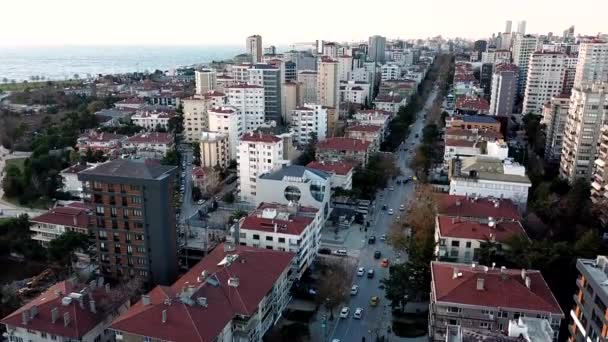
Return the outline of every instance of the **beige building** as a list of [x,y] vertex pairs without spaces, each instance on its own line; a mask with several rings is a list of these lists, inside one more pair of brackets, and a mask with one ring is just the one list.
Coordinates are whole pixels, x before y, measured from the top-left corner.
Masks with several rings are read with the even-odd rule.
[[230,154],[229,137],[227,133],[211,132],[201,132],[200,145],[201,167],[213,167],[218,166],[222,168],[227,168],[230,161]]
[[325,57],[321,57],[318,61],[317,90],[317,103],[322,105],[339,109],[339,99],[340,101],[338,74],[338,62],[330,58]]
[[188,98],[182,100],[183,108],[183,117],[184,137],[187,142],[196,142],[200,137],[202,132],[209,129],[208,111],[210,107],[221,106],[226,103],[226,95],[217,91],[211,91],[213,92],[208,92],[201,96],[196,96]]
[[333,137],[318,142],[316,152],[316,160],[329,162],[340,161],[352,162],[353,163],[364,167],[367,163],[372,151],[372,144],[368,142],[356,139],[341,137]]
[[298,107],[300,98],[300,83],[288,81],[282,84],[283,89],[282,94],[282,102],[281,100],[283,121],[289,125],[292,121],[291,115],[293,110],[294,110]]
[[313,70],[303,70],[298,72],[297,79],[301,85],[300,94],[300,103],[317,103],[317,83],[318,73]]

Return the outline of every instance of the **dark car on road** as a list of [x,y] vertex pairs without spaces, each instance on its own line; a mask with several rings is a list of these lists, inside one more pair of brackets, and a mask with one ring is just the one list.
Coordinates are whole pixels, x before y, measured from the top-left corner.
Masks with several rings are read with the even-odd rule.
[[373,235],[369,237],[368,242],[370,244],[374,244],[376,240],[376,237]]
[[380,259],[381,257],[381,252],[379,251],[375,251],[374,254],[374,259]]

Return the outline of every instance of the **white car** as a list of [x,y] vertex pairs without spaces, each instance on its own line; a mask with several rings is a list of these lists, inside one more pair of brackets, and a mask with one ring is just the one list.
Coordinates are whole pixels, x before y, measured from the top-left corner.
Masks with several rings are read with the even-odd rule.
[[348,318],[350,310],[348,307],[343,307],[341,311],[340,312],[340,318]]
[[386,239],[386,235],[384,234],[382,235],[381,235],[380,239],[381,241],[385,241]]
[[204,203],[204,199],[203,201],[202,199],[197,202],[198,205],[202,205]]
[[354,313],[353,317],[356,319],[361,319],[362,317],[363,309],[361,308],[357,308]]
[[365,273],[365,269],[363,267],[359,267],[357,271],[357,276],[363,276]]
[[357,294],[358,292],[359,286],[357,285],[353,285],[351,288],[350,294],[353,296]]
[[389,191],[394,191],[394,187],[390,186],[392,187],[389,187]]
[[405,210],[405,206],[403,204],[401,205],[400,205],[399,209],[400,211],[404,211]]
[[389,215],[393,215],[394,213],[393,209],[389,209],[388,212]]

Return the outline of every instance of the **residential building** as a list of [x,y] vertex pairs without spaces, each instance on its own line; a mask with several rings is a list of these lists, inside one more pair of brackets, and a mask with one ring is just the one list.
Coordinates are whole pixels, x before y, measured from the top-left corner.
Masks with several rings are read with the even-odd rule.
[[251,56],[251,63],[260,63],[262,58],[262,37],[259,35],[255,35],[247,37],[246,42],[246,49],[247,53]]
[[491,51],[482,52],[481,62],[485,64],[486,63],[490,63],[494,65],[501,64],[509,64],[511,61],[511,50],[495,50]]
[[523,210],[526,208],[529,190],[532,185],[531,181],[526,175],[525,167],[509,159],[503,159],[481,156],[458,158],[450,160],[449,170],[450,188],[449,193],[453,195],[463,195],[484,197],[503,198],[509,199],[520,206]]
[[371,155],[372,151],[372,144],[363,140],[340,137],[333,137],[318,142],[316,150],[316,160],[321,161],[347,161],[364,167]]
[[477,97],[472,97],[464,95],[457,97],[455,104],[455,114],[466,114],[473,115],[488,114],[490,107],[489,103],[485,99]]
[[381,81],[396,80],[401,78],[401,69],[399,65],[395,64],[392,64],[388,63],[390,64],[385,64],[381,66],[380,71],[381,69]]
[[104,287],[102,279],[92,281],[88,286],[77,283],[76,279],[67,279],[59,282],[51,286],[37,297],[2,319],[0,323],[6,327],[5,335],[8,341],[72,341],[95,342],[110,342],[115,341],[114,334],[108,329],[114,317],[127,311],[130,303],[127,296],[119,293],[116,289],[111,289],[107,283]]
[[494,65],[491,63],[482,63],[480,70],[480,86],[483,90],[483,97],[489,100],[490,98],[491,89],[493,73]]
[[301,97],[300,93],[301,91],[301,83],[294,81],[289,81],[282,84],[282,99],[281,103],[282,107],[282,116],[284,124],[291,124],[291,114],[295,109],[298,105]]
[[255,198],[255,204],[258,205],[263,202],[270,203],[291,204],[298,204],[305,207],[313,207],[320,210],[323,219],[327,219],[330,213],[329,202],[330,204],[331,190],[330,175],[322,171],[312,169],[297,165],[289,165],[271,172],[259,175],[257,181],[258,188]]
[[439,260],[470,264],[479,260],[479,256],[481,246],[488,241],[500,245],[500,250],[509,250],[508,241],[514,237],[527,235],[519,220],[496,220],[491,217],[470,218],[452,217],[437,215],[435,218],[435,253]]
[[76,143],[76,147],[81,154],[85,154],[89,149],[93,152],[100,151],[105,155],[109,155],[113,156],[117,155],[122,143],[127,137],[123,135],[102,132],[102,134],[92,130],[79,136]]
[[327,57],[320,57],[318,63],[317,86],[316,85],[317,95],[317,101],[314,103],[318,103],[322,105],[339,109],[339,103],[340,95],[339,90],[338,67],[338,63],[337,61]]
[[257,132],[251,132],[243,135],[240,140],[238,147],[237,166],[239,181],[239,188],[240,200],[248,202],[253,202],[260,189],[258,179],[262,174],[274,171],[289,163],[284,156],[284,151],[283,140],[274,135]]
[[552,98],[549,102],[544,105],[543,112],[543,118],[541,122],[545,125],[545,152],[544,157],[546,161],[552,164],[559,164],[561,156],[563,137],[565,133],[565,128],[568,115],[570,96],[566,95],[560,95]]
[[316,256],[320,245],[321,233],[325,221],[319,209],[311,207],[302,207],[297,204],[285,205],[274,203],[260,203],[256,210],[240,220],[233,228],[236,242],[240,245],[273,250],[286,251],[294,253],[294,275],[299,279],[310,266]]
[[491,92],[491,96],[489,114],[496,116],[509,116],[513,113],[513,109],[518,83],[518,70],[516,65],[512,64],[498,64],[494,69],[492,77]]
[[359,124],[346,127],[345,132],[345,137],[348,138],[361,140],[367,142],[371,144],[370,148],[373,153],[379,151],[381,144],[384,138],[382,134],[382,127],[377,125],[365,125]]
[[608,169],[606,166],[608,163],[608,125],[604,125],[600,132],[597,157],[594,161],[591,179],[590,196],[592,202],[597,210],[601,222],[604,223],[608,222]]
[[200,147],[200,157],[201,167],[212,168],[218,166],[223,169],[228,167],[231,159],[230,156],[230,139],[228,134],[219,132],[202,132],[199,145]]
[[281,69],[269,64],[255,64],[249,71],[249,84],[259,86],[264,88],[264,104],[265,110],[264,114],[265,120],[273,120],[278,123],[280,123],[282,119],[281,112],[282,108],[281,101],[281,88],[282,82]]
[[217,75],[216,80],[216,91],[224,93],[226,88],[237,83],[237,82],[234,78],[234,77],[227,75]]
[[476,135],[477,140],[466,139],[445,139],[444,156],[444,167],[448,167],[451,160],[456,158],[480,156],[494,158],[501,160],[506,160],[508,157],[508,146],[504,140],[485,140],[482,135]]
[[594,83],[601,82],[608,82],[608,42],[596,39],[582,41],[579,48],[578,58],[574,83],[574,88],[581,89],[590,88]]
[[88,235],[88,210],[81,202],[72,202],[64,206],[54,208],[45,213],[30,219],[31,225],[29,229],[31,233],[31,239],[37,242],[44,247],[48,247],[49,243],[66,232],[75,232]]
[[280,317],[290,299],[289,291],[293,277],[293,253],[233,245],[225,243],[218,246],[171,286],[157,286],[134,305],[129,310],[114,321],[111,327],[116,333],[117,340],[139,342],[158,340],[187,342],[212,341],[222,342],[245,341],[261,342],[264,335]]
[[265,102],[265,90],[264,86],[241,83],[226,88],[227,103],[235,112],[241,122],[243,131],[246,132],[255,130],[263,124],[265,120],[266,107]]
[[169,127],[169,123],[170,119],[174,117],[175,114],[162,111],[158,111],[154,110],[150,111],[146,110],[141,110],[136,112],[132,117],[131,115],[131,121],[136,125],[150,131],[158,130],[158,129],[167,131]]
[[407,105],[407,98],[398,94],[392,93],[394,94],[380,94],[374,99],[373,103],[376,109],[389,112],[394,116],[398,113],[400,107]]
[[240,138],[245,132],[243,119],[235,109],[231,107],[213,107],[208,110],[209,124],[209,131],[220,133],[227,135],[229,140],[229,157],[231,161],[237,158],[237,150]]
[[375,125],[381,127],[381,134],[384,139],[388,134],[388,125],[390,121],[391,113],[385,111],[377,110],[359,110],[353,115],[353,120],[359,124],[364,125]]
[[471,129],[470,130],[454,127],[450,127],[445,130],[444,135],[444,140],[456,140],[479,141],[487,141],[491,142],[500,140],[504,139],[503,135],[499,132],[491,131],[487,130]]
[[210,69],[205,69],[201,70],[195,70],[195,90],[197,95],[201,96],[208,93],[208,92],[216,90],[217,86],[217,71]]
[[318,73],[315,71],[307,70],[303,70],[298,72],[297,80],[301,84],[300,97],[300,103],[317,103],[317,83]]
[[131,97],[133,98],[128,98],[114,103],[114,106],[119,110],[137,110],[145,106],[146,104],[144,99],[143,98],[135,97]]
[[530,57],[536,50],[537,41],[537,37],[530,35],[516,35],[513,45],[512,56],[513,54],[513,63],[517,66],[519,71],[518,80],[518,95],[524,95],[525,91],[528,72],[528,68]]
[[337,58],[338,54],[338,47],[336,43],[332,42],[323,42],[322,48],[322,52],[323,56],[326,56],[333,59]]
[[522,20],[518,22],[517,31],[517,33],[521,35],[525,35],[526,33],[526,21],[524,20]]
[[576,179],[581,178],[589,180],[591,175],[592,170],[597,151],[597,144],[599,140],[600,129],[605,122],[608,112],[608,83],[597,83],[588,88],[581,89],[574,87],[570,100],[568,116],[565,127],[565,132],[563,137],[560,167],[560,176],[570,182],[574,182]]
[[568,326],[568,330],[570,334],[569,341],[577,342],[581,341],[601,341],[607,339],[607,325],[604,318],[607,312],[608,294],[605,284],[608,283],[607,269],[608,257],[599,254],[595,259],[578,259],[576,263],[576,268],[579,274],[576,283],[577,288],[575,294],[573,295],[574,303],[573,307],[569,314],[572,320]]
[[464,220],[472,220],[480,222],[486,222],[490,216],[496,221],[521,221],[522,219],[517,206],[510,199],[491,198],[451,195],[444,193],[436,193],[434,196],[437,215],[456,218],[461,218]]
[[553,342],[554,330],[551,326],[550,322],[546,319],[526,317],[521,316],[517,319],[510,320],[506,337],[505,331],[497,332],[479,328],[464,328],[458,325],[447,325],[446,342],[474,342],[481,341],[520,342]]
[[369,38],[369,43],[368,56],[371,61],[381,64],[385,64],[386,38],[378,35],[375,35]]
[[550,101],[552,97],[562,94],[565,80],[566,62],[566,55],[562,53],[548,52],[536,52],[531,55],[528,67],[527,84],[524,94],[523,107],[522,114],[532,114],[541,115],[544,105]]
[[[254,65],[249,62],[247,63],[242,63],[236,64],[231,66],[230,71],[231,71],[231,75],[236,83],[246,83],[250,82],[250,76],[249,72],[252,68],[253,66]],[[255,80],[260,82],[262,82],[261,78],[260,80]]]
[[481,131],[489,131],[500,132],[501,128],[500,122],[497,119],[490,116],[480,115],[464,115],[460,116],[453,116],[446,119],[445,128],[459,128],[468,130],[477,129]]
[[316,141],[323,140],[328,136],[328,112],[327,108],[321,105],[309,103],[304,104],[304,106],[298,107],[292,112],[291,119],[291,127],[294,129],[296,145],[305,146],[310,143],[313,135],[315,136]]
[[68,193],[72,196],[78,198],[82,198],[83,192],[82,194],[83,188],[82,183],[77,177],[78,172],[82,171],[94,166],[96,164],[88,163],[82,164],[78,163],[70,166],[63,170],[59,173],[63,180],[63,184],[62,191]]
[[147,159],[161,159],[170,151],[174,150],[175,146],[174,142],[173,135],[169,133],[153,132],[143,132],[145,133],[140,133],[126,139],[123,143],[123,148],[122,152],[130,154]]
[[354,170],[354,166],[349,163],[341,161],[313,161],[306,165],[307,168],[318,170],[325,172],[331,175],[330,181],[330,185],[332,189],[340,188],[346,190],[352,190],[352,178]]
[[182,101],[184,117],[183,122],[185,140],[190,143],[198,141],[202,132],[209,129],[209,125],[208,108],[223,106],[226,104],[226,94],[217,91],[213,91],[207,93],[200,97],[192,97],[184,99]]
[[203,195],[211,195],[215,194],[215,191],[218,190],[221,185],[221,182],[219,174],[214,168],[208,167],[203,167],[197,166],[192,169],[192,185],[198,187]]
[[458,325],[463,328],[477,328],[483,330],[489,330],[498,333],[508,328],[510,320],[516,320],[523,316],[528,317],[536,317],[548,320],[554,332],[553,340],[557,341],[560,325],[565,316],[553,294],[544,279],[540,271],[536,270],[518,270],[481,266],[473,264],[461,264],[433,261],[431,265],[431,290],[429,310],[429,335],[433,341],[446,341],[447,326]]
[[507,20],[505,23],[505,31],[503,32],[511,33],[512,31],[512,22],[511,20]]
[[353,69],[353,60],[352,56],[346,55],[342,55],[337,57],[338,65],[338,81],[340,82],[349,80],[349,75],[350,73]]
[[177,250],[177,238],[173,197],[177,167],[171,166],[154,165],[123,159],[117,159],[80,172],[78,177],[84,184],[85,202],[94,213],[89,222],[89,230],[94,242],[93,247],[100,266],[100,272],[104,277],[116,279],[127,277],[138,276],[152,284],[169,284],[174,281],[178,273]]
[[345,82],[341,82],[339,87],[340,91],[340,103],[347,103],[366,104],[368,100],[370,93],[370,85],[366,83],[362,82],[350,81]]

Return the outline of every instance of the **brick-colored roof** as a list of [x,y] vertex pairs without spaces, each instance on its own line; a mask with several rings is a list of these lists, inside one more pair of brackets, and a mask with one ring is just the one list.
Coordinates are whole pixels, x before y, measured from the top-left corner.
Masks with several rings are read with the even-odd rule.
[[476,143],[477,142],[467,140],[459,139],[445,139],[445,146],[462,147],[474,147]]
[[[483,267],[478,266],[474,268],[470,265],[449,263],[433,261],[431,265],[432,277],[432,289],[438,302],[477,306],[482,306],[488,308],[503,308],[509,310],[524,310],[546,312],[559,315],[564,315],[560,307],[540,272],[536,270],[526,270],[524,275],[530,278],[530,289],[525,284],[521,270],[507,269],[503,271],[499,268],[491,269],[486,272]],[[484,279],[484,290],[477,290],[477,279]],[[453,277],[455,268],[462,276]]]
[[438,214],[453,217],[465,217],[485,219],[492,217],[496,219],[505,219],[521,221],[521,217],[516,206],[511,200],[505,199],[497,199],[481,198],[475,199],[471,197],[436,193],[434,196]]
[[278,142],[282,140],[278,137],[274,135],[258,132],[248,132],[243,135],[240,140],[242,141],[251,142],[277,143]]
[[[264,232],[274,232],[276,224],[277,233],[300,236],[305,229],[311,225],[314,220],[311,217],[298,215],[289,215],[288,219],[286,220],[275,218],[273,219],[261,217],[261,215],[264,209],[255,211],[244,219],[241,225],[240,229],[252,230]],[[273,209],[265,209],[269,211]]]
[[88,217],[86,208],[77,206],[68,205],[64,207],[57,207],[50,210],[49,211],[31,219],[32,222],[66,226],[73,227],[84,228],[88,228]]
[[479,98],[473,98],[465,96],[459,96],[456,101],[456,108],[460,109],[469,110],[474,110],[480,112],[488,111],[490,106],[486,100]]
[[[62,336],[75,339],[80,339],[106,318],[98,312],[94,313],[90,311],[89,301],[92,299],[97,303],[97,309],[105,296],[105,289],[101,288],[92,289],[83,299],[83,307],[81,308],[78,300],[74,299],[67,305],[62,305],[62,298],[74,292],[78,292],[84,288],[82,285],[74,285],[66,280],[55,284],[35,299],[29,302],[14,312],[2,319],[0,323],[18,327],[47,333],[53,335]],[[29,320],[26,325],[22,323],[22,312],[29,310],[36,305],[38,312],[33,319]],[[51,309],[58,308],[58,320],[54,323],[52,322]],[[67,326],[64,323],[64,314],[69,313],[70,320]]]
[[[223,244],[217,247],[171,286],[158,286],[149,293],[150,305],[144,305],[141,300],[113,322],[112,328],[116,330],[168,341],[193,342],[212,341],[236,315],[252,316],[261,301],[272,288],[279,277],[291,264],[294,255],[293,253],[242,246],[235,246],[235,250],[226,252]],[[194,305],[188,305],[179,300],[179,295],[189,285],[194,286],[193,293],[190,297],[194,300]],[[238,255],[237,259],[229,264],[219,264],[228,255]],[[229,277],[238,277],[239,287],[228,286]],[[204,270],[210,275],[205,279],[215,280],[214,285],[206,280],[198,282]],[[207,308],[197,304],[197,298],[206,297]],[[166,310],[167,321],[163,324],[161,319],[163,310]],[[171,301],[170,305],[165,304],[168,297]]]
[[350,126],[345,129],[346,132],[356,132],[354,131],[363,132],[380,132],[380,131],[382,127],[378,125],[352,125],[354,126]]
[[346,175],[354,169],[354,166],[350,163],[339,161],[331,162],[333,161],[311,161],[306,167],[323,171],[340,175]]
[[173,140],[173,136],[169,133],[155,132],[143,132],[128,138],[126,141],[130,143],[145,143],[166,144],[170,144]]
[[320,141],[317,145],[317,149],[324,150],[322,149],[341,150],[350,150],[362,152],[363,151],[367,151],[370,145],[370,142],[363,141],[358,139],[354,139],[341,137],[333,137],[335,138],[330,138]]
[[486,223],[482,223],[475,220],[468,220],[458,217],[438,216],[437,221],[439,230],[442,237],[447,237],[465,239],[484,240],[492,238],[499,242],[503,243],[507,241],[510,237],[518,235],[526,235],[525,231],[518,221],[494,221],[494,225],[491,227]]

